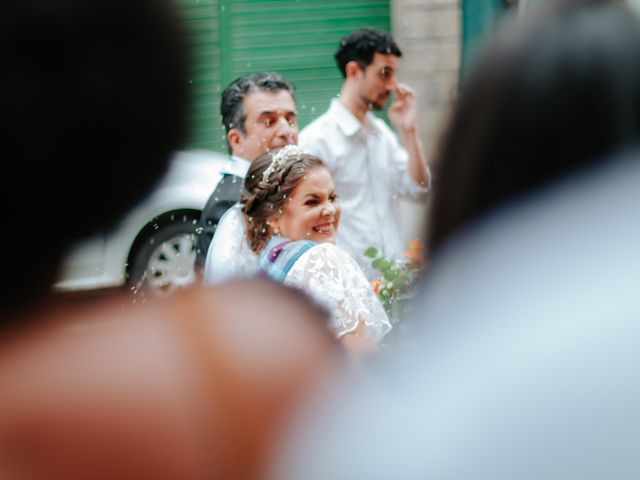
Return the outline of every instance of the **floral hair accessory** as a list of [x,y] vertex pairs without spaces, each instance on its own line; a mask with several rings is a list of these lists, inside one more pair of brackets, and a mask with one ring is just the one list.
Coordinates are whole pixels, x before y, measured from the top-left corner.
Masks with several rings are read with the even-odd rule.
[[274,154],[271,162],[267,169],[263,173],[262,182],[268,182],[270,176],[277,171],[288,162],[294,160],[298,160],[303,155],[309,155],[312,153],[307,149],[296,145],[290,144],[281,148],[278,152]]

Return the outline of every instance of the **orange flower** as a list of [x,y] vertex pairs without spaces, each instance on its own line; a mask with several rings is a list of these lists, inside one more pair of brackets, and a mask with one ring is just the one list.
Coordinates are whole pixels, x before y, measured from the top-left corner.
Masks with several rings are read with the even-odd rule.
[[370,281],[370,282],[373,289],[376,294],[379,294],[381,286],[382,283],[380,279],[374,279]]
[[419,239],[414,239],[409,242],[408,246],[408,250],[402,255],[409,258],[412,262],[424,264],[425,263],[424,250],[424,246]]

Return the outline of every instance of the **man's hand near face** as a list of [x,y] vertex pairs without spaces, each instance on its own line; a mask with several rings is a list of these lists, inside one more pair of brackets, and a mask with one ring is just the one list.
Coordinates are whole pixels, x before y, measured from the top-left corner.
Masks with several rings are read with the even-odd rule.
[[388,117],[391,122],[402,135],[416,129],[417,115],[417,104],[415,95],[413,90],[407,84],[398,83],[394,94],[394,98],[387,112]]

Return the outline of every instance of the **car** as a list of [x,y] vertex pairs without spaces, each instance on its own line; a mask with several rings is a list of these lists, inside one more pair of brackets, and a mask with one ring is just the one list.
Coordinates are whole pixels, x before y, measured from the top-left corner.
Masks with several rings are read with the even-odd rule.
[[228,156],[216,152],[201,150],[175,152],[171,159],[167,173],[158,185],[146,199],[130,211],[124,219],[109,234],[99,233],[75,246],[65,258],[59,279],[54,286],[54,290],[65,292],[129,286],[134,291],[144,291],[156,296],[165,296],[196,281],[197,275],[195,264],[197,243],[196,236],[201,230],[199,223],[201,212],[209,197],[223,176],[222,171],[228,160]]

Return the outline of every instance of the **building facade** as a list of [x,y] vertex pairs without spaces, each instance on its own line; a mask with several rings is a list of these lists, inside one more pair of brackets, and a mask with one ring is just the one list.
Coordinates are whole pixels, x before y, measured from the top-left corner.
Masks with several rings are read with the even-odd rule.
[[[174,0],[185,23],[192,54],[190,83],[192,88],[192,137],[187,147],[225,152],[226,146],[225,135],[218,115],[221,90],[238,76],[259,71],[279,71],[296,85],[300,124],[301,128],[326,109],[331,99],[338,94],[342,80],[333,58],[337,43],[344,34],[363,26],[373,26],[390,30],[404,53],[399,74],[400,79],[413,87],[417,94],[419,113],[418,123],[427,158],[431,159],[457,91],[459,80],[474,50],[495,20],[514,0],[322,0]],[[408,206],[405,222],[408,237],[417,235],[422,226],[414,220],[425,216],[422,211]]]

